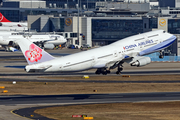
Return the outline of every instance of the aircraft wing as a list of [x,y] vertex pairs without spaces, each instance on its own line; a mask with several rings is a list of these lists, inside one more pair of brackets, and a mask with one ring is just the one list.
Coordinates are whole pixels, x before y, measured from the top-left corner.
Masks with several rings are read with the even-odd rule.
[[44,40],[38,39],[40,40],[36,39],[28,39],[31,41],[36,43],[37,42],[46,43],[44,42],[52,41],[56,41],[54,39]]
[[39,42],[46,43],[44,42],[55,41],[59,39],[56,37],[55,38],[45,39],[41,40],[43,39],[38,39],[30,38],[29,40],[33,42]]
[[134,51],[136,52],[132,52],[127,54],[123,54],[118,60],[113,60],[108,62],[108,64],[107,62],[105,66],[109,68],[110,67],[112,69],[116,67],[117,67],[117,66],[122,60],[122,64],[124,62],[130,63],[128,62],[131,62],[134,57],[138,56],[139,52],[140,51]]

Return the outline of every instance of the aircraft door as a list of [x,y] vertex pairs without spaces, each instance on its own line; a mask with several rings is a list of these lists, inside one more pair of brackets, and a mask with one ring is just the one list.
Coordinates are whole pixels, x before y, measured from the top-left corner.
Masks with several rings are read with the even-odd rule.
[[60,71],[63,71],[63,65],[62,64],[60,65],[59,66]]
[[96,63],[96,57],[94,56],[92,56],[92,60],[93,58],[92,62],[92,66],[94,66]]
[[114,57],[118,57],[118,53],[115,49],[114,53]]

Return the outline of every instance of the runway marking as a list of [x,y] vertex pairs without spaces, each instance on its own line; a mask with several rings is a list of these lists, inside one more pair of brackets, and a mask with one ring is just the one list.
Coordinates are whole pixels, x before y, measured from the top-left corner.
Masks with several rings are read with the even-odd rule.
[[27,76],[0,76],[0,78],[27,78]]
[[165,95],[168,96],[180,96],[180,94],[169,94],[171,95],[167,94]]

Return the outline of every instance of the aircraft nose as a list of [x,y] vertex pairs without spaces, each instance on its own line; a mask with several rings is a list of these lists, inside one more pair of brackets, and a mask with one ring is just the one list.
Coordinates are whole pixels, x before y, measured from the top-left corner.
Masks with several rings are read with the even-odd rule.
[[64,38],[64,41],[67,42],[67,40],[68,39]]
[[5,40],[0,40],[0,44],[4,45],[8,45],[9,43],[9,41]]

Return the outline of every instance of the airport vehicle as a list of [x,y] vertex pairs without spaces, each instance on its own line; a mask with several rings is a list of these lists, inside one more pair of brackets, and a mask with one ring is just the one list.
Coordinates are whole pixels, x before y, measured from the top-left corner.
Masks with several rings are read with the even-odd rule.
[[76,45],[71,44],[67,47],[70,49],[76,49],[75,46]]
[[91,46],[87,44],[83,44],[80,48],[82,50],[87,50],[91,48]]
[[120,74],[123,69],[123,68],[122,64],[125,62],[129,63],[131,66],[135,66],[139,67],[144,66],[150,63],[151,61],[150,57],[142,56],[155,52],[159,52],[161,53],[159,57],[163,59],[162,50],[164,49],[171,45],[176,39],[177,38],[173,35],[168,33],[162,30],[156,30],[158,31],[153,31],[128,37],[124,39],[120,40],[109,45],[98,48],[93,49],[58,58],[55,58],[43,50],[41,49],[30,41],[26,40],[18,40],[16,41],[19,45],[29,65],[28,64],[25,68],[26,72],[68,72],[81,71],[90,69],[95,68],[97,69],[96,74],[103,74],[105,75],[111,72],[109,70],[117,68],[117,70],[116,74]]
[[9,51],[14,52],[18,51],[19,50],[13,47],[9,47]]
[[91,48],[91,46],[87,44],[84,44],[83,43],[82,48]]
[[28,39],[29,40],[42,48],[48,49],[52,49],[56,46],[61,45],[59,44],[63,44],[68,41],[63,37],[64,36],[54,34],[52,35],[46,35],[43,34],[39,35],[10,35],[0,36],[0,45],[6,48],[7,52],[9,49],[8,47],[10,46],[14,46],[18,45],[14,43],[14,41],[19,39],[20,40]]
[[27,22],[12,22],[7,19],[0,13],[0,26],[5,27],[28,27]]

